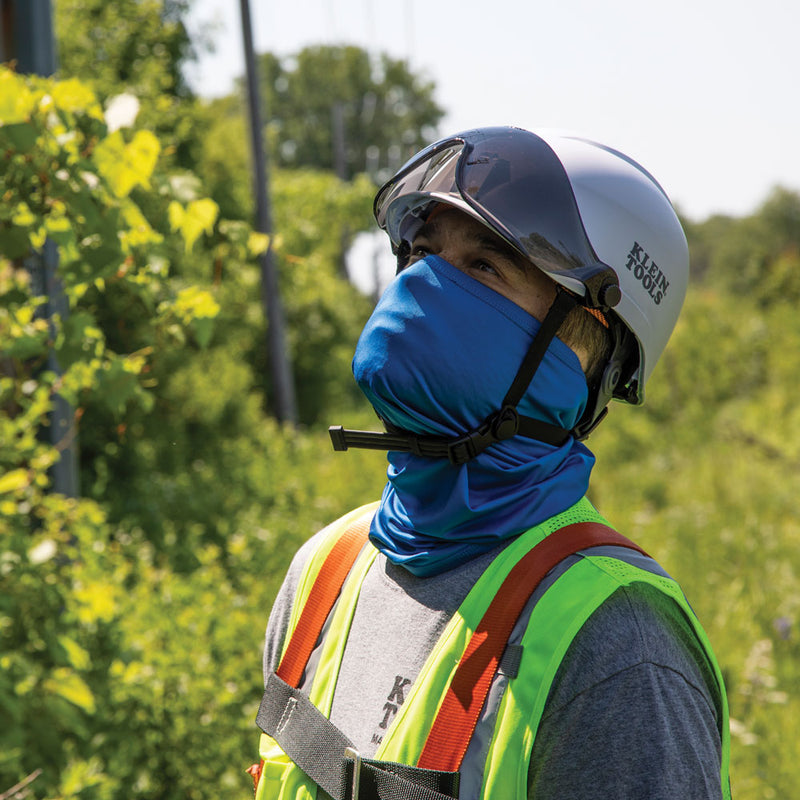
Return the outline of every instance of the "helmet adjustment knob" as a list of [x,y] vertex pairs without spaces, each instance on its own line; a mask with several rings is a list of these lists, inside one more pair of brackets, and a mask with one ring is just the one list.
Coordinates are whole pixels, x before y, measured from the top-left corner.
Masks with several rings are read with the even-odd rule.
[[598,298],[601,304],[602,305],[610,308],[616,306],[620,301],[622,296],[620,288],[617,283],[608,283],[599,290]]

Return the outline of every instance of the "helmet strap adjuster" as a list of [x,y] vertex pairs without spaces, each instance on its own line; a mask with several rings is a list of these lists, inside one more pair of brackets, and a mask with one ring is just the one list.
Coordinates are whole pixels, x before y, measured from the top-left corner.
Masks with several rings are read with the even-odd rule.
[[506,405],[498,411],[494,412],[476,429],[448,444],[448,460],[455,465],[460,465],[472,459],[492,444],[515,436],[519,432],[520,424],[520,417],[514,406]]

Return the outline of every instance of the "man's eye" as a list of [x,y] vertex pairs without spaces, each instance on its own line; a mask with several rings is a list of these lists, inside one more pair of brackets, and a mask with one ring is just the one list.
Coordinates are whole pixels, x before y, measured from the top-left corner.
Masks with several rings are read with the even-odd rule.
[[481,260],[474,262],[473,266],[476,270],[494,275],[498,275],[497,271],[492,264],[486,261]]
[[422,244],[413,244],[411,251],[411,255],[418,257],[424,257],[431,254],[429,246]]

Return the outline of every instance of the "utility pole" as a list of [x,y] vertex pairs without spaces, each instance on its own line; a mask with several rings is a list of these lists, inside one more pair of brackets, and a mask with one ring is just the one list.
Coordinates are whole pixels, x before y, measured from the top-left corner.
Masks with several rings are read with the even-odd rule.
[[[0,61],[14,61],[19,73],[49,76],[56,72],[57,60],[50,0],[0,0]],[[75,498],[79,492],[77,448],[73,409],[60,395],[55,394],[50,414],[49,437],[51,444],[60,451],[60,458],[51,470],[52,491]],[[55,314],[65,319],[70,310],[57,272],[59,257],[55,243],[48,239],[41,251],[35,252],[25,259],[25,266],[31,274],[32,288],[47,299],[40,313],[51,323]],[[46,368],[58,375],[62,373],[52,348],[48,355]]]
[[348,179],[348,171],[346,157],[344,109],[344,102],[337,100],[333,103],[331,111],[332,123],[333,162],[336,175],[340,180],[345,181]]
[[18,72],[46,76],[52,75],[56,71],[57,61],[52,21],[51,0],[0,0],[1,10],[3,45],[10,51],[2,53],[2,61],[16,61]]
[[[334,100],[331,110],[333,161],[335,173],[341,181],[348,181],[348,170],[346,148],[345,117],[345,104],[340,100]],[[347,264],[347,245],[350,238],[348,226],[343,225],[340,235],[340,254],[338,267],[341,277],[345,280],[349,280]]]
[[267,344],[275,393],[277,419],[293,424],[297,422],[297,413],[292,370],[286,342],[285,319],[279,289],[277,270],[272,249],[272,225],[269,198],[267,165],[263,137],[263,127],[258,80],[252,37],[252,27],[248,0],[240,0],[242,29],[250,116],[251,140],[253,157],[256,207],[256,230],[270,236],[270,243],[266,251],[259,257],[261,272],[262,300],[267,320]]

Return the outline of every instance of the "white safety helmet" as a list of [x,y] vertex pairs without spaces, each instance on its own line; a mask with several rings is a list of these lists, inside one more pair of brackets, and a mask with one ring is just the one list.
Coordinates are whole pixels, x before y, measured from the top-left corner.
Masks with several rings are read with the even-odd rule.
[[582,137],[545,131],[533,132],[513,127],[490,127],[463,132],[436,142],[417,154],[377,193],[373,210],[379,225],[386,230],[399,254],[398,262],[401,269],[405,251],[433,203],[442,202],[457,207],[486,225],[555,281],[578,296],[585,306],[602,310],[611,324],[614,341],[610,358],[579,433],[587,435],[601,417],[611,397],[635,404],[643,402],[645,384],[665,347],[682,307],[688,282],[689,266],[687,241],[676,214],[662,187],[641,165],[614,149]]

